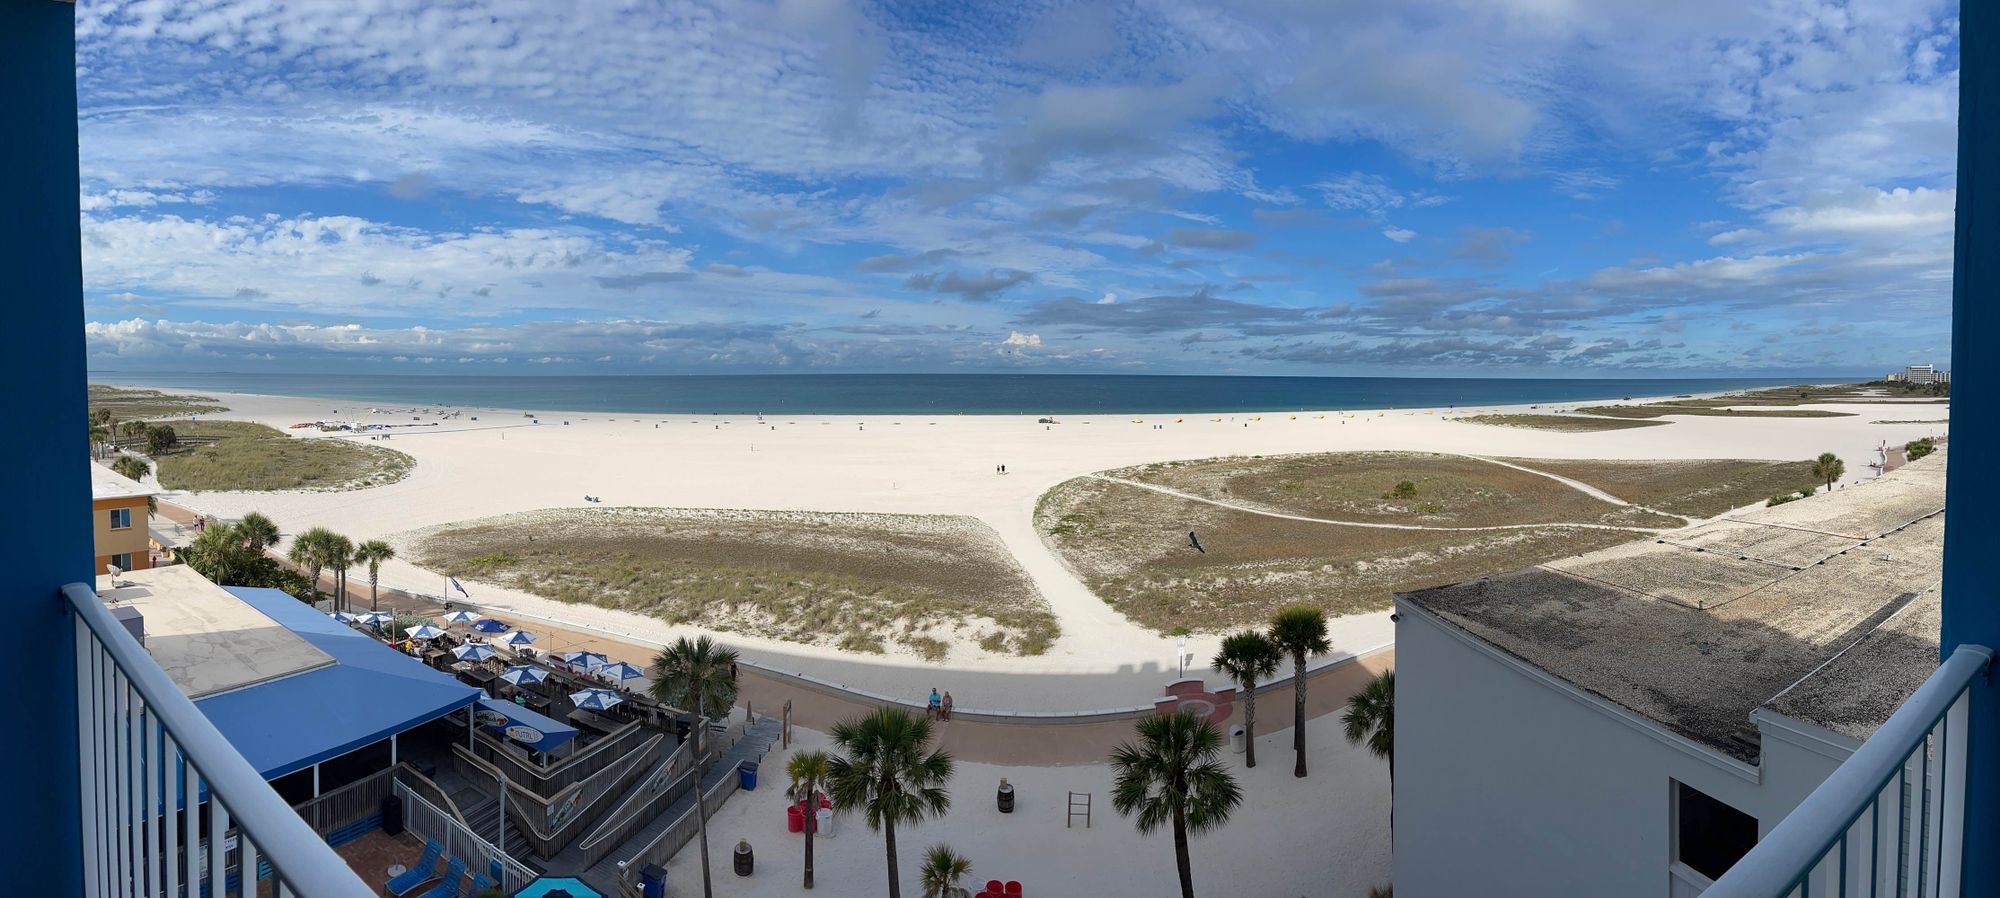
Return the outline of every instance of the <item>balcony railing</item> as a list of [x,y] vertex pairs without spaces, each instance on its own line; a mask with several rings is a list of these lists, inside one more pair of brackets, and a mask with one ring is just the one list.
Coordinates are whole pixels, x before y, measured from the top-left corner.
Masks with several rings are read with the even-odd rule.
[[308,898],[375,895],[359,878],[271,788],[170,679],[132,635],[114,619],[90,587],[72,583],[61,590],[74,617],[78,722],[75,745],[79,762],[85,896],[221,897],[230,893],[260,895],[259,879],[270,879],[269,895]]
[[1813,898],[1817,896],[1959,896],[1962,854],[1968,687],[1990,664],[1994,653],[1983,645],[1959,647],[1880,729],[1704,894],[1704,898]]

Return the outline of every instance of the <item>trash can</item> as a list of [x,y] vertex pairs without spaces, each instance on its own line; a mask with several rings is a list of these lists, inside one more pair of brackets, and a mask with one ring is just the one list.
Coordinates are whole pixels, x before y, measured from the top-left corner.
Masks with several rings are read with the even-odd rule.
[[802,805],[798,804],[791,804],[787,810],[787,823],[788,831],[792,833],[802,833],[805,827],[804,822],[805,817]]
[[817,810],[815,817],[815,832],[818,837],[829,838],[833,837],[833,812],[831,808],[823,807]]
[[754,868],[754,855],[751,847],[747,840],[739,840],[734,852],[734,872],[741,877],[751,876]]
[[756,788],[757,781],[758,763],[750,761],[743,761],[738,764],[739,783],[740,789],[752,791]]
[[1014,789],[1003,777],[1000,783],[997,794],[997,802],[998,810],[1002,813],[1012,813],[1014,809],[1015,798]]
[[666,893],[665,886],[666,871],[660,865],[648,863],[640,870],[640,885],[643,898],[665,898]]
[[1232,725],[1229,732],[1230,741],[1233,753],[1244,753],[1246,748],[1246,741],[1245,728],[1241,725]]
[[403,799],[394,793],[384,796],[379,807],[381,831],[388,836],[398,836],[405,830]]

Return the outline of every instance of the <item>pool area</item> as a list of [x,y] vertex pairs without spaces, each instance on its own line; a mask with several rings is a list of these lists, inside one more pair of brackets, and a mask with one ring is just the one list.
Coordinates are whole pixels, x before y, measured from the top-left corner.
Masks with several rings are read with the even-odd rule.
[[514,898],[604,898],[601,894],[578,879],[566,877],[544,877],[534,881],[516,893]]

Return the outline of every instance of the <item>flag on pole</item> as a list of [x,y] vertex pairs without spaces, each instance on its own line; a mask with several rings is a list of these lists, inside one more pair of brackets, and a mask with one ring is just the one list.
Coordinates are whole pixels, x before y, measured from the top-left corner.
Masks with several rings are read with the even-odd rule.
[[469,598],[469,594],[459,582],[454,578],[448,577],[450,587],[465,596]]

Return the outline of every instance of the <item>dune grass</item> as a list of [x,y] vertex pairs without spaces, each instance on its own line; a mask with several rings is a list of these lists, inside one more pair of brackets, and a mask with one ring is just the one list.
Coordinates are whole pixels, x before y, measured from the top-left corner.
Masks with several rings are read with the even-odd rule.
[[415,462],[406,454],[385,448],[336,439],[292,438],[272,428],[249,422],[221,420],[175,420],[160,422],[172,427],[183,445],[155,459],[160,484],[169,489],[200,491],[348,490],[390,484],[407,476]]
[[1565,414],[1561,415],[1526,414],[1489,414],[1459,417],[1450,420],[1486,425],[1518,427],[1558,432],[1597,432],[1668,425],[1673,422],[1658,420],[1635,420],[1628,418],[1607,418]]
[[1761,403],[1717,400],[1681,400],[1673,402],[1633,405],[1594,406],[1577,409],[1580,414],[1629,419],[1652,419],[1670,415],[1682,416],[1793,418],[1819,418],[1852,416],[1853,413],[1814,409],[1769,407]]
[[968,517],[643,508],[587,508],[518,513],[419,531],[402,539],[422,565],[460,577],[500,584],[556,600],[630,611],[672,622],[875,654],[897,648],[934,661],[945,660],[953,641],[962,638],[998,654],[1039,655],[1055,641],[1060,629],[1045,600],[989,527]]
[[208,396],[170,394],[154,389],[117,387],[92,383],[87,389],[87,406],[93,414],[100,409],[108,409],[116,421],[184,416],[224,412],[226,408]]
[[1590,484],[1621,499],[1673,514],[1705,519],[1745,505],[1761,503],[1775,495],[1786,494],[1821,485],[1811,472],[1811,461],[1711,460],[1637,461],[1509,459],[1514,462]]

